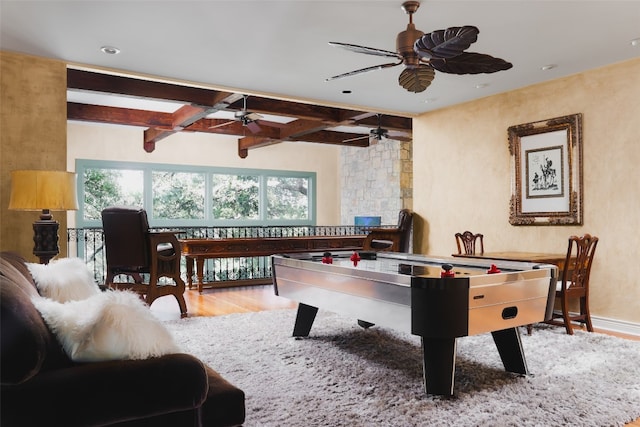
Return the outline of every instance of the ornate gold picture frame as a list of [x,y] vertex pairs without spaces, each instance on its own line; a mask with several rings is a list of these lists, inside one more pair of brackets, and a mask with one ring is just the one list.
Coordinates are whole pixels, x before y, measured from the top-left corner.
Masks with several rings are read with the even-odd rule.
[[511,159],[511,182],[512,190],[509,221],[512,225],[583,225],[582,131],[582,114],[575,114],[546,120],[508,127],[509,147]]

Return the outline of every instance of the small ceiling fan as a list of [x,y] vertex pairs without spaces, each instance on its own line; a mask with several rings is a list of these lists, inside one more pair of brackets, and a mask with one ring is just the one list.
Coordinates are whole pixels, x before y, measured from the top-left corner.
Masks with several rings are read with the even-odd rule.
[[416,93],[424,91],[431,83],[435,76],[435,70],[446,73],[457,74],[467,74],[490,73],[510,69],[512,64],[502,59],[479,53],[464,52],[469,46],[477,40],[478,28],[473,26],[452,27],[445,30],[440,30],[425,34],[421,31],[416,29],[412,17],[421,4],[417,1],[406,1],[402,4],[402,8],[409,16],[409,22],[406,30],[399,33],[396,39],[396,52],[339,42],[328,42],[333,46],[341,47],[354,52],[385,57],[393,58],[397,61],[356,70],[331,77],[325,80],[329,81],[362,73],[402,65],[406,66],[399,76],[399,84],[408,91]]
[[263,120],[263,116],[257,113],[248,111],[247,108],[247,95],[243,95],[243,109],[235,112],[234,119],[217,125],[212,126],[208,129],[213,129],[229,125],[236,122],[240,122],[242,126],[248,128],[253,133],[257,133],[261,131],[260,124],[275,127],[282,127],[282,124]]
[[365,139],[369,139],[371,143],[380,141],[384,139],[389,139],[401,141],[411,141],[412,138],[403,135],[399,135],[391,134],[388,129],[382,128],[381,123],[382,114],[377,114],[378,124],[377,128],[370,130],[369,134],[354,138],[346,139],[341,142],[346,143]]

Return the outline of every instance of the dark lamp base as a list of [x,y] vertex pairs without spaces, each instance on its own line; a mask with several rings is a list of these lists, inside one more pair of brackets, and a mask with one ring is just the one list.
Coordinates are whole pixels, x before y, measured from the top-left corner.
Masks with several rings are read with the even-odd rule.
[[51,259],[59,254],[58,235],[59,223],[55,220],[53,220],[48,208],[47,210],[43,210],[39,220],[34,222],[33,226],[34,234],[34,244],[35,244],[33,252],[39,259],[41,264],[48,264]]

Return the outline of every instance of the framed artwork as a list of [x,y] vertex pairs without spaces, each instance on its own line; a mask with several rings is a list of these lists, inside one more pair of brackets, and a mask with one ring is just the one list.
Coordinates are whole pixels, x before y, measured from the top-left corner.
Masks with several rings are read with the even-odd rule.
[[512,190],[509,221],[512,225],[583,225],[582,133],[582,114],[575,114],[551,119],[508,127],[509,147],[511,159],[511,183]]

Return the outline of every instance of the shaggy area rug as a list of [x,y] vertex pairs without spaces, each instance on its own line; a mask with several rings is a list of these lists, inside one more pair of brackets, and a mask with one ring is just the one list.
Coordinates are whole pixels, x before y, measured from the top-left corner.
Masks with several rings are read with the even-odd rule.
[[245,426],[559,426],[620,426],[640,417],[640,343],[601,334],[577,331],[574,336],[565,335],[564,329],[544,325],[536,327],[532,335],[522,334],[523,346],[531,376],[520,376],[505,372],[490,334],[457,339],[458,347],[454,398],[446,398],[427,395],[423,392],[422,361],[419,337],[376,326],[366,330],[359,327],[355,320],[320,310],[309,337],[298,339],[292,337],[295,310],[279,310],[208,318],[197,317],[165,322],[181,349],[200,358],[245,392],[247,413]]

